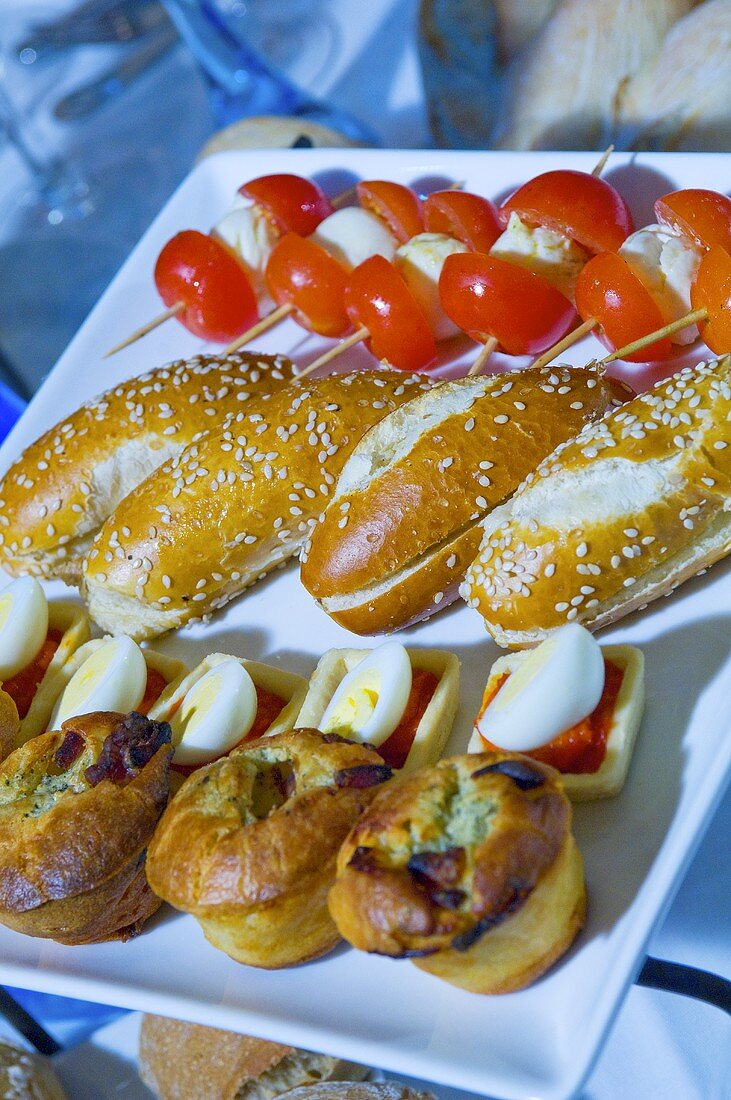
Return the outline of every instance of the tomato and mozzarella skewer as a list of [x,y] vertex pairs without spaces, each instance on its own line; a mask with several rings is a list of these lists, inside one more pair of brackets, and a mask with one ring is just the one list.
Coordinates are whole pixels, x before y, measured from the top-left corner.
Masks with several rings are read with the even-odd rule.
[[582,336],[599,326],[598,337],[612,352],[611,357],[643,362],[669,358],[698,337],[696,323],[705,319],[691,314],[693,290],[705,255],[712,248],[731,249],[731,200],[719,193],[701,189],[689,189],[671,193],[657,200],[654,211],[659,222],[631,234],[616,251],[606,251],[592,259],[582,273],[577,283],[577,308],[582,318],[582,325],[538,360],[538,366],[549,362]]
[[330,200],[314,182],[293,174],[278,174],[256,178],[242,185],[231,209],[208,236],[193,229],[175,235],[163,248],[155,267],[155,282],[158,292],[168,309],[106,353],[107,357],[128,346],[172,317],[176,317],[194,334],[212,342],[227,343],[252,325],[258,317],[257,290],[262,288],[262,273],[274,243],[286,232],[311,233],[323,219],[334,211]]

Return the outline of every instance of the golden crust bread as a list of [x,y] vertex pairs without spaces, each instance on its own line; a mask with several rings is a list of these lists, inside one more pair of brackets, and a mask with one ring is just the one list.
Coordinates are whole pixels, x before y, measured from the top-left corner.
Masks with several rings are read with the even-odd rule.
[[223,1030],[145,1014],[141,1022],[139,1051],[140,1075],[160,1100],[260,1100],[271,1100],[293,1088],[332,1079],[358,1080],[367,1073],[364,1067],[340,1061],[336,1058]]
[[543,461],[508,503],[496,509],[485,523],[481,547],[460,592],[469,605],[479,610],[497,643],[510,648],[533,644],[567,621],[576,621],[593,630],[608,624],[664,594],[731,551],[731,356],[683,369],[590,426]]
[[98,533],[84,565],[84,588],[92,617],[106,630],[129,633],[135,639],[151,637],[210,614],[299,550],[329,495],[342,466],[365,430],[430,382],[424,378],[383,370],[311,379],[285,387],[268,400],[254,399],[218,432],[211,433],[170,460],[123,500]]
[[455,956],[459,963],[444,969],[445,979],[487,993],[519,988],[527,971],[533,977],[568,945],[578,927],[576,914],[583,914],[583,876],[577,884],[575,872],[568,875],[575,888],[563,895],[564,876],[560,874],[561,890],[559,930],[553,942],[528,943],[519,958],[491,951],[489,968],[474,947],[490,930],[514,920],[552,868],[570,839],[571,808],[556,770],[522,756],[503,752],[452,757],[411,777],[397,779],[379,794],[349,835],[338,854],[336,882],[329,895],[329,908],[341,935],[358,948],[399,958]]
[[[644,680],[644,654],[639,648],[627,645],[601,646],[603,656],[624,672],[614,708],[606,744],[606,757],[596,773],[562,773],[563,788],[573,803],[615,796],[621,791],[628,772],[643,713],[645,697]],[[489,696],[503,675],[513,673],[527,657],[528,650],[508,654],[498,659],[491,668],[485,692]],[[485,752],[486,747],[477,730],[473,729],[468,748],[469,753]]]
[[20,722],[16,705],[12,698],[0,687],[0,762],[15,748],[20,726]]
[[332,884],[338,847],[379,787],[392,774],[376,752],[365,746],[304,729],[266,737],[242,746],[227,757],[203,767],[187,779],[164,814],[148,852],[148,878],[156,893],[175,907],[195,915],[209,941],[239,961],[268,969],[293,965],[326,953],[340,940],[327,911],[327,891]]
[[[111,640],[108,636],[103,638],[92,638],[73,650],[65,661],[55,671],[54,677],[47,682],[42,681],[26,720],[21,725],[21,744],[48,730],[54,708],[59,698],[73,677],[87,659],[102,646]],[[168,685],[180,679],[186,670],[184,663],[178,659],[144,648],[142,652],[148,668],[160,673]]]
[[3,567],[13,574],[30,573],[37,576],[59,576],[70,583],[79,583],[82,559],[96,530],[122,499],[158,466],[178,453],[199,434],[217,426],[221,418],[240,409],[250,396],[272,392],[295,375],[293,366],[286,358],[242,353],[229,357],[201,356],[167,365],[122,383],[86,403],[31,444],[7,472],[0,486],[0,515],[3,521],[0,538]]
[[339,478],[334,494],[302,555],[302,583],[336,622],[359,635],[397,630],[449,605],[458,596],[458,586],[479,547],[483,518],[516,490],[525,476],[558,445],[632,395],[628,389],[594,368],[549,367],[483,377],[469,377],[447,382],[411,400],[368,431],[352,453]]
[[85,610],[76,604],[66,601],[49,602],[49,629],[63,632],[58,647],[36,691],[29,710],[21,721],[16,746],[22,744],[46,730],[55,701],[66,682],[63,669],[90,637],[90,622]]
[[145,850],[168,798],[169,728],[140,716],[98,712],[65,722],[61,730],[42,734],[14,751],[0,766],[0,922],[20,932],[69,944],[97,942],[134,935],[160,902],[149,889],[145,875]]
[[[441,756],[451,733],[454,720],[459,704],[460,667],[458,658],[449,652],[438,650],[407,649],[413,669],[422,669],[433,674],[439,682],[417,727],[411,749],[400,774],[409,774],[421,768],[435,764]],[[295,726],[318,728],[331,699],[343,678],[372,651],[363,649],[334,649],[326,652],[321,658],[311,678],[308,691],[296,720]],[[339,730],[343,737],[352,737],[352,731]]]
[[66,1095],[63,1091],[53,1071],[50,1060],[42,1057],[34,1052],[0,1040],[0,1095],[5,1100],[65,1100]]

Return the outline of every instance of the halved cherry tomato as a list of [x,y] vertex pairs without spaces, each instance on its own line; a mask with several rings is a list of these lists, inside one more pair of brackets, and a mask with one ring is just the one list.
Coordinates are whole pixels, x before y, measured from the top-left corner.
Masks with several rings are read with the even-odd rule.
[[422,371],[436,358],[437,347],[426,317],[407,286],[393,265],[382,256],[376,255],[365,260],[351,272],[345,298],[347,313],[354,326],[367,328],[369,333],[367,343],[373,355],[380,360],[384,359],[396,369],[407,371]]
[[248,181],[239,188],[239,193],[253,201],[265,211],[281,234],[291,232],[306,236],[312,233],[323,219],[334,212],[331,202],[320,188],[312,181],[293,174],[273,174]]
[[473,251],[487,253],[504,230],[498,209],[495,204],[486,198],[472,193],[455,190],[445,190],[431,193],[424,202],[424,224],[427,231],[448,235],[464,243]]
[[418,195],[411,188],[391,181],[374,180],[358,182],[356,189],[360,205],[377,216],[401,245],[424,230],[422,202]]
[[345,309],[346,271],[324,248],[312,241],[291,233],[286,235],[274,246],[266,267],[265,276],[270,294],[278,305],[293,304],[296,310],[295,319],[305,327],[326,337],[340,337],[350,330],[350,323]]
[[699,267],[695,281],[691,288],[691,302],[694,309],[705,308],[708,314],[708,321],[699,323],[700,336],[710,349],[717,354],[726,354],[731,352],[731,256],[724,248],[713,248],[704,256]]
[[519,188],[500,208],[506,225],[510,214],[515,211],[522,220],[545,227],[569,237],[593,253],[616,250],[635,227],[629,208],[618,191],[605,181],[588,173],[572,170],[556,170],[539,175]]
[[196,230],[185,230],[175,235],[163,248],[155,265],[154,278],[158,293],[167,307],[183,302],[184,308],[176,317],[193,334],[211,342],[228,343],[244,332],[255,323],[258,317],[256,297],[245,271],[232,254],[222,243]]
[[528,354],[535,355],[545,350],[563,337],[575,320],[575,312],[570,302],[541,276],[501,259],[480,253],[463,253],[447,256],[439,282],[440,301],[447,315],[476,341],[484,342],[489,335],[495,337],[503,350],[512,355]]
[[658,221],[706,249],[719,245],[731,253],[731,199],[721,193],[704,189],[684,189],[667,194],[656,201],[654,208]]
[[[650,334],[663,327],[665,322],[658,306],[648,291],[623,258],[615,253],[606,252],[592,258],[581,271],[576,286],[576,306],[583,320],[595,319],[601,327],[596,330],[596,335],[609,350],[614,350]],[[681,350],[665,337],[624,358],[632,362],[650,362],[668,358]]]

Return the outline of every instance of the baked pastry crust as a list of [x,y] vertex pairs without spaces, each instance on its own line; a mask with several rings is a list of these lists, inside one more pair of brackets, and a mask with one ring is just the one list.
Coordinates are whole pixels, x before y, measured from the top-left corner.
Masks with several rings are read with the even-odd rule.
[[[337,878],[328,898],[331,913],[343,937],[358,948],[398,958],[423,958],[423,966],[451,983],[482,993],[516,990],[539,975],[571,943],[583,920],[585,900],[581,859],[570,835],[571,807],[563,791],[560,776],[554,769],[514,753],[486,753],[452,757],[411,777],[397,779],[380,793],[348,836],[338,856]],[[522,918],[537,935],[522,942],[521,951],[513,951],[509,927],[521,929],[515,918],[532,903],[542,913],[554,906],[556,915],[543,932],[541,922]],[[502,928],[501,937],[488,938],[495,929]]]
[[59,645],[37,689],[28,712],[20,723],[17,745],[22,744],[46,730],[56,699],[65,685],[64,668],[77,652],[90,639],[90,624],[88,616],[83,608],[69,601],[55,601],[48,604],[49,628],[62,633]]
[[148,878],[156,893],[175,907],[195,915],[209,941],[239,961],[257,967],[276,968],[300,963],[330,951],[340,938],[327,910],[327,893],[334,879],[336,855],[341,842],[391,771],[372,748],[313,730],[299,729],[247,743],[226,757],[198,770],[186,780],[164,814],[148,851]]
[[20,722],[16,705],[11,696],[0,688],[0,760],[4,759],[14,748],[20,727]]
[[[627,645],[601,646],[603,656],[624,673],[615,704],[606,744],[606,755],[599,769],[593,773],[562,773],[563,788],[570,799],[575,802],[611,797],[620,793],[626,779],[643,714],[645,697],[644,680],[644,655],[639,648]],[[492,666],[486,687],[487,695],[503,675],[513,673],[527,657],[530,651],[519,651],[502,656]],[[474,729],[467,750],[471,753],[480,753],[486,750],[478,731]]]
[[[421,768],[435,764],[441,757],[450,735],[459,703],[459,687],[460,669],[458,657],[446,651],[423,649],[407,649],[412,667],[432,673],[439,681],[418,726],[409,754],[400,774],[409,774]],[[343,648],[329,650],[322,656],[310,681],[309,688],[296,721],[295,726],[318,728],[331,699],[343,678],[372,651],[368,649]],[[347,731],[342,730],[343,736],[348,736]]]
[[170,754],[170,728],[138,715],[97,712],[66,721],[60,730],[40,735],[14,751],[0,766],[0,922],[18,931],[68,944],[90,943],[136,935],[145,919],[160,906],[145,877],[145,850],[169,796],[168,773]]

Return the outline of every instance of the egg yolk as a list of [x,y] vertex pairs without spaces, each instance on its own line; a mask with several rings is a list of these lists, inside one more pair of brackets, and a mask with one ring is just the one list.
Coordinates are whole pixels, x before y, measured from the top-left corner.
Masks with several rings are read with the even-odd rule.
[[[253,724],[245,736],[237,744],[234,749],[247,742],[255,740],[264,735],[266,731],[276,719],[284,708],[286,704],[285,700],[273,693],[267,691],[255,684],[257,699],[257,712]],[[174,771],[186,776],[191,774],[204,764],[184,765],[174,763],[170,764]],[[229,754],[223,753],[213,758],[208,763]]]

